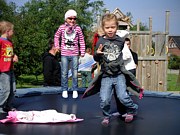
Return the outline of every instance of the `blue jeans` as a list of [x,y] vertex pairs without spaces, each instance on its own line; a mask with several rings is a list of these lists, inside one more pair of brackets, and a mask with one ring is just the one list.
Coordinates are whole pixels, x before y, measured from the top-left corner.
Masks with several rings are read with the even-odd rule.
[[0,73],[0,108],[2,108],[4,106],[11,106],[12,101],[14,96],[14,93],[16,89],[16,86],[14,72],[12,71],[8,71],[10,72],[6,72]]
[[125,76],[122,74],[119,75],[115,77],[108,77],[102,78],[100,92],[100,97],[101,101],[100,106],[101,107],[103,111],[103,115],[106,117],[110,117],[110,104],[113,92],[113,88],[115,88],[116,93],[119,100],[125,107],[126,105],[127,110],[126,110],[128,114],[135,114],[137,113],[138,105],[134,104],[133,101],[129,95],[126,90],[126,83]]
[[61,56],[61,86],[63,91],[67,91],[68,89],[68,74],[69,66],[70,66],[72,74],[72,90],[75,91],[73,90],[78,90],[78,56]]

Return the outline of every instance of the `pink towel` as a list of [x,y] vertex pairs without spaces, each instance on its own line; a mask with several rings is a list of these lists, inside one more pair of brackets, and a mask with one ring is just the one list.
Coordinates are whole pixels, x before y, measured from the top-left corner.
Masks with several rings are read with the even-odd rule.
[[9,111],[8,114],[7,118],[5,119],[0,120],[0,123],[51,123],[68,122],[76,122],[83,121],[83,119],[76,118],[76,116],[75,114],[71,114],[59,113],[55,110],[46,110],[42,111]]

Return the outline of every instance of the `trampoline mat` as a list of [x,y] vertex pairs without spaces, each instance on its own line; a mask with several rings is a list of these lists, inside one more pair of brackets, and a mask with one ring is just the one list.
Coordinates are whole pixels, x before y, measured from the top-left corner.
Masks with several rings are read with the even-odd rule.
[[[52,94],[50,95],[45,95],[26,97],[19,98],[15,98],[14,104],[18,110],[25,111],[30,111],[35,110],[40,111],[50,109],[54,109],[60,112],[69,114],[74,113],[79,118],[83,118],[84,121],[76,123],[67,123],[45,124],[0,124],[0,135],[33,135],[37,134],[42,135],[180,135],[179,125],[180,119],[180,100],[172,98],[152,97],[144,97],[141,101],[135,98],[135,102],[139,105],[138,115],[135,117],[134,121],[130,123],[126,123],[118,117],[112,117],[110,124],[108,127],[101,125],[101,122],[103,118],[102,112],[99,106],[100,101],[98,94],[84,99],[78,98],[74,100],[70,94],[68,99],[63,99],[60,94]],[[116,105],[113,99],[111,108],[112,112],[116,112]],[[0,114],[0,119],[5,118],[7,114]]]

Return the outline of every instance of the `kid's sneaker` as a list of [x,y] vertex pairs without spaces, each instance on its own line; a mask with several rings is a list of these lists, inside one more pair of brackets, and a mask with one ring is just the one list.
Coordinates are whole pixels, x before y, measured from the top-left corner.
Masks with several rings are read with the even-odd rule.
[[63,99],[64,98],[68,98],[68,92],[67,91],[63,91],[62,94]]
[[77,98],[78,96],[78,92],[77,91],[73,91],[73,98]]
[[125,122],[128,123],[132,122],[133,120],[133,116],[134,118],[133,114],[127,114],[125,117]]
[[110,119],[107,117],[105,117],[101,123],[102,125],[106,126],[110,125],[109,124]]

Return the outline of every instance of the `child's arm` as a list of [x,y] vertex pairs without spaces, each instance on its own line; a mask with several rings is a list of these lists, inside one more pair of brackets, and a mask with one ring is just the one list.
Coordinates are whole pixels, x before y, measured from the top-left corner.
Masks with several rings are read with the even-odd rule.
[[18,56],[15,54],[13,57],[13,62],[18,62]]
[[103,46],[101,43],[98,48],[96,53],[99,54],[105,54],[102,52]]
[[82,58],[85,54],[85,45],[84,36],[82,31],[80,27],[79,28],[78,34],[79,38],[78,36],[79,40],[80,48],[81,56]]
[[101,43],[98,47],[96,52],[94,56],[94,60],[98,62],[100,62],[101,58],[104,53],[102,50],[103,50],[103,45]]
[[61,25],[56,32],[54,36],[54,44],[55,48],[56,48],[60,49],[60,45],[59,42],[61,41],[58,41],[62,39],[60,39],[61,35],[62,31],[61,33],[62,29],[61,31]]

